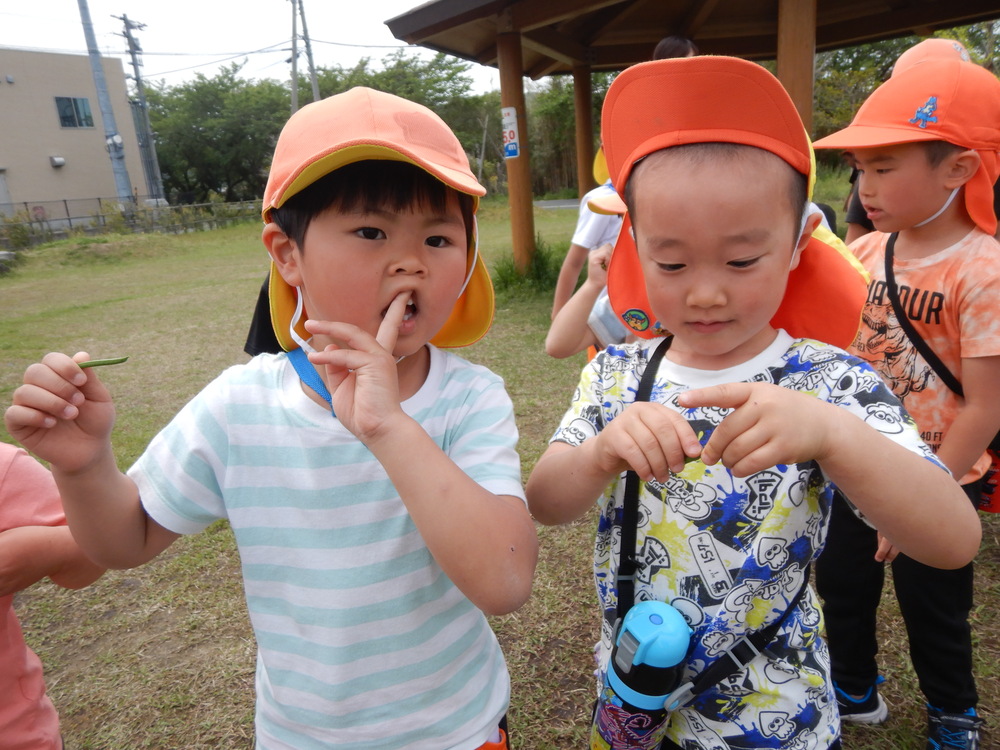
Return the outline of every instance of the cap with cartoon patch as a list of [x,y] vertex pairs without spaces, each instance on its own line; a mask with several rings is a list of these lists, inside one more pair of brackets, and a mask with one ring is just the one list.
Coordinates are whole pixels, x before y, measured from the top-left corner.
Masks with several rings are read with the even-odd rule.
[[933,59],[956,59],[969,62],[970,57],[966,48],[961,42],[951,39],[932,37],[917,43],[900,54],[893,66],[892,75],[900,73],[912,66]]
[[984,68],[956,57],[950,59],[927,57],[897,71],[871,94],[861,106],[849,126],[817,141],[816,148],[852,149],[931,141],[945,141],[960,147],[977,151],[980,157],[980,168],[964,187],[965,206],[973,222],[989,235],[996,231],[997,221],[993,207],[993,186],[1000,172],[1000,79]]
[[[808,178],[811,191],[816,166],[806,131],[790,97],[774,76],[758,64],[732,57],[703,56],[660,60],[638,64],[623,71],[609,87],[602,113],[602,142],[609,173],[621,199],[636,163],[653,152],[683,144],[720,142],[749,145],[774,153]],[[860,264],[833,234],[824,240],[814,235],[803,251],[798,266],[791,271],[783,300],[771,323],[797,337],[812,338],[846,348],[853,340],[859,327],[867,289],[867,277]],[[608,293],[613,309],[636,335],[647,339],[667,333],[656,319],[650,305],[627,214],[608,269]]]
[[[447,124],[431,109],[394,95],[358,86],[346,92],[306,105],[291,116],[279,135],[263,200],[262,215],[265,222],[270,221],[270,212],[324,176],[348,164],[368,160],[394,160],[416,165],[456,191],[473,196],[476,202],[486,192],[473,175],[463,147]],[[487,332],[492,323],[495,307],[493,286],[478,249],[474,228],[470,233],[468,279],[445,325],[430,340],[439,347],[459,347],[474,343]],[[269,280],[270,320],[280,346],[288,352],[309,336],[302,325],[309,312],[296,316],[299,292],[286,283],[272,262]]]

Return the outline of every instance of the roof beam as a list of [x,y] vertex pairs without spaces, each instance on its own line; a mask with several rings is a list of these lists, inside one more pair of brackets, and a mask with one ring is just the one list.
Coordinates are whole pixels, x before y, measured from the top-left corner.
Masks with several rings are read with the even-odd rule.
[[819,48],[829,49],[843,47],[911,34],[924,35],[933,30],[997,19],[1000,15],[996,0],[972,0],[967,2],[953,3],[952,16],[942,21],[940,11],[927,4],[920,4],[897,8],[859,21],[855,20],[824,24],[821,18],[817,30],[817,44]]
[[624,0],[520,0],[511,6],[515,28],[525,31],[553,25],[572,18],[596,11],[609,6],[620,4]]
[[690,39],[694,39],[698,32],[707,21],[718,4],[719,0],[699,0],[693,3],[679,25],[678,33]]
[[570,65],[588,62],[587,48],[571,38],[558,33],[550,28],[541,28],[522,34],[522,45],[556,60]]

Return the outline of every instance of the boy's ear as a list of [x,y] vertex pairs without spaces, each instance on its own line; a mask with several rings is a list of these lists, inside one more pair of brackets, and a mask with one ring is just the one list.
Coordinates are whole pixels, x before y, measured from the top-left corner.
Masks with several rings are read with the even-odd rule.
[[803,230],[795,247],[790,265],[789,270],[795,269],[798,265],[800,260],[801,254],[812,238],[812,234],[821,223],[822,217],[820,213],[810,213],[805,222]]
[[945,187],[952,189],[963,186],[976,174],[979,169],[981,162],[980,154],[974,150],[964,150],[948,156],[945,178]]
[[294,240],[284,233],[275,222],[267,222],[262,231],[262,240],[275,266],[283,278],[290,286],[297,287],[301,285],[301,276],[299,266],[300,253],[294,252],[298,249]]

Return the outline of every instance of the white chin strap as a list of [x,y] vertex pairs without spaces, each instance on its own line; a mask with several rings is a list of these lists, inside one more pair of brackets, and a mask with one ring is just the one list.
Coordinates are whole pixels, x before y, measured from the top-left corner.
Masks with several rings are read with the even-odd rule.
[[469,283],[475,269],[478,258],[478,225],[477,218],[474,214],[472,218],[473,226],[472,232],[473,252],[472,259],[464,282],[456,300],[461,297]]
[[945,212],[954,200],[960,190],[960,187],[954,189],[942,207],[930,217],[914,225],[914,228],[920,227],[930,223]]
[[[808,203],[803,211],[800,223],[800,228],[798,234],[798,240],[800,241],[805,231],[807,223],[812,213],[811,208]],[[789,265],[790,269],[794,268],[795,260],[795,252],[793,247],[792,258]],[[796,242],[796,247],[798,243]]]
[[302,316],[304,309],[302,292],[300,287],[295,288],[297,299],[296,308],[291,319],[289,331],[291,337],[305,352],[315,352],[314,348],[297,333],[296,327]]

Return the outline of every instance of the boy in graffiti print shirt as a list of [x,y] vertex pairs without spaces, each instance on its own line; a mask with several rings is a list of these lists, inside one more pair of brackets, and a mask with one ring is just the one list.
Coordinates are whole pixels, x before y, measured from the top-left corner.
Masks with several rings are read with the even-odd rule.
[[[617,614],[620,564],[625,554],[635,557],[634,598],[667,602],[680,611],[693,630],[681,682],[693,680],[727,658],[727,649],[746,635],[780,623],[769,645],[737,672],[699,692],[669,715],[663,748],[713,750],[839,748],[840,728],[817,598],[804,582],[825,538],[834,485],[852,493],[859,507],[896,536],[896,543],[929,564],[960,567],[973,558],[979,543],[978,518],[957,484],[925,445],[897,399],[868,365],[825,340],[820,326],[811,334],[777,319],[792,306],[808,321],[824,322],[847,311],[849,343],[856,332],[867,286],[852,268],[841,285],[823,285],[836,274],[842,256],[810,236],[819,218],[806,213],[812,153],[801,119],[780,83],[759,65],[733,58],[703,57],[643,63],[623,71],[609,89],[602,114],[602,137],[613,180],[629,210],[609,267],[608,289],[614,309],[627,322],[649,321],[636,343],[610,346],[585,366],[568,410],[525,487],[531,512],[543,524],[568,523],[599,509],[593,569],[602,618],[600,669],[607,669]],[[622,550],[624,477],[629,468],[640,478],[635,547]],[[653,378],[648,404],[635,402],[636,387],[653,354],[669,343]],[[634,228],[634,246],[621,244]]]

